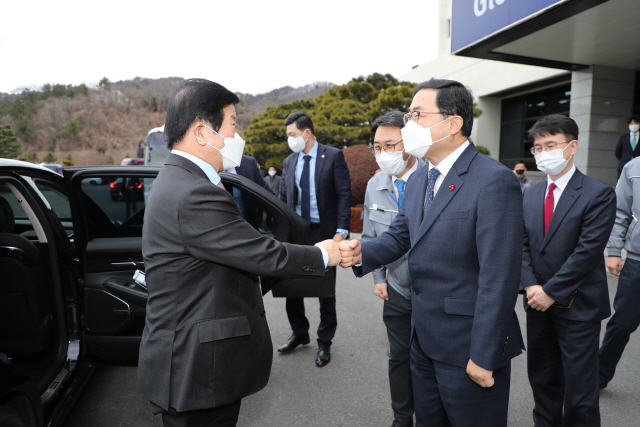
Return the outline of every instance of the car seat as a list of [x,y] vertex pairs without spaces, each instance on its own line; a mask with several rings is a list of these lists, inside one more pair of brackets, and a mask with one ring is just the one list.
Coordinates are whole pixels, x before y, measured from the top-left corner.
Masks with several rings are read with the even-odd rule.
[[21,235],[12,233],[15,223],[14,214],[10,204],[4,197],[0,196],[0,353],[4,353],[12,358],[35,356],[45,351],[50,341],[49,332],[52,318],[49,299],[48,280],[44,280],[43,267],[39,249],[30,241]]

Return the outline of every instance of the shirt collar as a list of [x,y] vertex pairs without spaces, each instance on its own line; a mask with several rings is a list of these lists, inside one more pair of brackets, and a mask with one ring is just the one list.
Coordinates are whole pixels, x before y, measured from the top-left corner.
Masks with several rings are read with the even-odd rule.
[[555,183],[557,188],[559,188],[563,192],[565,188],[568,183],[574,174],[576,170],[576,169],[575,165],[573,165],[569,172],[564,175],[556,180],[557,181],[553,181],[549,175],[547,177],[547,187],[548,189],[551,183]]
[[304,156],[308,155],[315,159],[317,156],[318,149],[318,145],[317,140],[314,145],[307,155],[306,153],[305,155],[304,151],[300,151],[299,154],[299,160],[303,158]]
[[429,162],[429,171],[436,167],[439,171],[441,175],[444,179],[454,164],[464,151],[469,145],[469,141],[467,140],[459,146],[455,151],[450,154],[444,159],[436,166]]
[[189,153],[174,149],[172,149],[170,153],[178,155],[191,161],[201,168],[211,182],[216,185],[220,182],[221,178],[212,165],[201,159]]

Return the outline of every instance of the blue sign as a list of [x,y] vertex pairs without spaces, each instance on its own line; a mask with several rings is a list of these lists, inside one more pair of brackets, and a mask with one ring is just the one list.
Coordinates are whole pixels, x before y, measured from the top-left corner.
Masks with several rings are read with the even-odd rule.
[[476,42],[540,11],[548,7],[567,0],[453,0],[452,9],[452,19],[451,52],[456,52]]

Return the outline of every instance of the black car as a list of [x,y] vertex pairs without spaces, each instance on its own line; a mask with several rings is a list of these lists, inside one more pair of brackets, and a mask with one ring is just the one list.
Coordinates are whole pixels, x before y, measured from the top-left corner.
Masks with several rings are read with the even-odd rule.
[[[111,182],[118,178],[139,177],[150,188],[160,168],[135,166],[65,168],[63,177],[41,166],[0,158],[0,326],[0,425],[60,426],[98,363],[136,364],[144,322],[147,297],[146,289],[131,279],[136,270],[144,270],[141,248],[144,203],[138,203],[139,209],[127,217],[122,203],[113,202],[101,186],[85,185],[97,177],[104,182]],[[222,181],[228,191],[240,190],[247,213],[246,219],[260,232],[281,241],[306,244],[308,226],[295,212],[266,190],[242,176],[222,173]],[[329,274],[322,278],[288,280],[263,278],[263,292],[287,289],[295,286],[306,289],[309,297],[333,276]]]
[[[109,184],[110,190],[110,196],[113,201],[119,200],[123,200],[123,185],[125,178],[119,177]],[[143,199],[144,189],[144,184],[139,177],[131,177],[134,181],[136,194],[136,199],[141,200]],[[92,180],[91,183],[96,180]]]

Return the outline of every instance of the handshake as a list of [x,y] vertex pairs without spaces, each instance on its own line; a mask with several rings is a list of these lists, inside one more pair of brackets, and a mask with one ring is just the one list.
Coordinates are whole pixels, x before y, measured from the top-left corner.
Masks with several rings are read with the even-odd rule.
[[329,239],[318,243],[314,246],[322,247],[326,250],[329,256],[329,261],[327,266],[335,266],[339,265],[345,269],[361,262],[361,248],[359,240],[345,240],[338,243],[331,239]]

